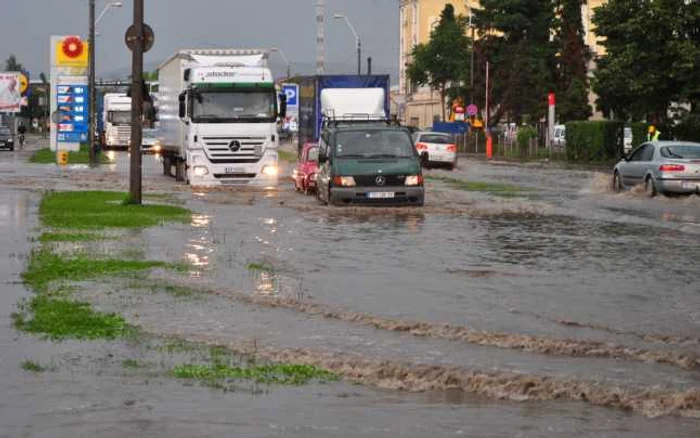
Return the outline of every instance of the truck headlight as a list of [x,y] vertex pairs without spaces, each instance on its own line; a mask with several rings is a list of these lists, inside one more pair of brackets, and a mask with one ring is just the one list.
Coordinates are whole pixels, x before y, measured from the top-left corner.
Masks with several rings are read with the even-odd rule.
[[208,168],[202,165],[198,165],[193,167],[193,172],[195,176],[204,176],[209,174]]
[[269,164],[263,166],[261,172],[264,175],[273,176],[278,174],[278,167],[275,165]]
[[407,176],[405,179],[405,185],[408,186],[417,186],[422,184],[423,183],[423,179],[422,175],[410,175],[412,176]]
[[161,151],[161,145],[158,143],[156,143],[152,148],[153,151],[156,152],[156,153]]
[[115,143],[116,139],[115,137],[111,136],[109,136],[108,139],[108,143],[112,144]]

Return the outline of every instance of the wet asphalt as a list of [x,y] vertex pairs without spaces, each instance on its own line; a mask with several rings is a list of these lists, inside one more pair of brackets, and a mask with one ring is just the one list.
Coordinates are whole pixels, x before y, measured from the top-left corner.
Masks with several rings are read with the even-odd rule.
[[[658,388],[681,392],[700,388],[700,362],[690,368],[632,357],[584,356],[567,347],[576,342],[595,343],[602,352],[615,346],[670,355],[700,357],[700,196],[649,199],[636,192],[617,194],[609,192],[609,174],[538,163],[524,165],[463,159],[457,171],[429,170],[427,175],[515,185],[523,189],[516,197],[503,198],[486,192],[467,192],[429,178],[425,209],[328,208],[295,191],[285,178],[276,192],[195,190],[162,176],[157,157],[144,156],[144,189],[194,210],[193,223],[151,228],[128,235],[125,242],[91,244],[89,250],[111,254],[134,246],[144,257],[189,262],[192,268],[183,283],[217,292],[195,299],[143,293],[108,284],[94,286],[84,295],[100,309],[118,311],[150,333],[234,344],[254,342],[272,350],[291,350],[496,373],[540,376],[644,390]],[[342,383],[270,389],[263,394],[245,390],[225,393],[160,376],[124,373],[118,362],[129,354],[148,358],[151,353],[128,342],[52,343],[18,333],[11,327],[10,314],[28,293],[19,278],[38,231],[37,205],[44,190],[126,189],[128,161],[125,153],[115,153],[116,164],[95,169],[27,164],[30,151],[0,152],[0,240],[6,262],[0,264],[3,292],[0,298],[0,437],[79,436],[362,436],[697,436],[700,419],[675,416],[648,418],[640,414],[576,401],[509,401],[443,390],[414,393]],[[503,346],[516,337],[558,341],[545,351]],[[447,338],[440,330],[445,324],[477,331],[480,341]],[[50,371],[33,375],[18,366],[28,359],[55,365]],[[428,336],[393,327],[420,321]],[[306,304],[323,306],[327,315],[304,311]],[[254,264],[264,264],[268,270],[249,269]],[[27,148],[38,148],[41,142],[33,140]],[[274,300],[287,300],[288,306],[278,306]]]

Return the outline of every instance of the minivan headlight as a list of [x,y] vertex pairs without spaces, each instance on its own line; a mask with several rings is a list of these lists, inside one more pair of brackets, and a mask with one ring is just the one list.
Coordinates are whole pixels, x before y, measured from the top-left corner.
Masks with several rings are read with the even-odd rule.
[[261,171],[263,175],[273,176],[278,174],[278,169],[276,165],[272,165],[268,164],[269,165],[264,165]]
[[422,175],[410,175],[412,176],[407,176],[405,179],[405,185],[408,186],[417,186],[422,184],[423,183],[423,179]]
[[356,183],[353,176],[336,176],[333,181],[334,185],[338,186],[347,187],[352,187],[356,185]]
[[207,167],[202,165],[198,165],[193,167],[193,172],[195,176],[204,176],[208,174],[209,172]]

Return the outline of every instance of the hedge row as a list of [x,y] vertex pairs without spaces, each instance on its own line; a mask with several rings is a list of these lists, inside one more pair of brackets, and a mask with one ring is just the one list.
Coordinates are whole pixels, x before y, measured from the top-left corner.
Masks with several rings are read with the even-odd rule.
[[623,143],[624,123],[615,121],[581,121],[566,123],[566,150],[567,160],[583,162],[602,161],[616,159],[623,155]]

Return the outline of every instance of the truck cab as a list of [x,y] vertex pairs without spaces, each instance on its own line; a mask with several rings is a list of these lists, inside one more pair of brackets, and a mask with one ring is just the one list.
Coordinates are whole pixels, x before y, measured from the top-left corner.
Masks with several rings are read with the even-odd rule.
[[131,98],[123,93],[108,93],[104,95],[102,105],[102,119],[101,123],[102,131],[102,143],[106,149],[124,149],[128,148],[131,137]]

